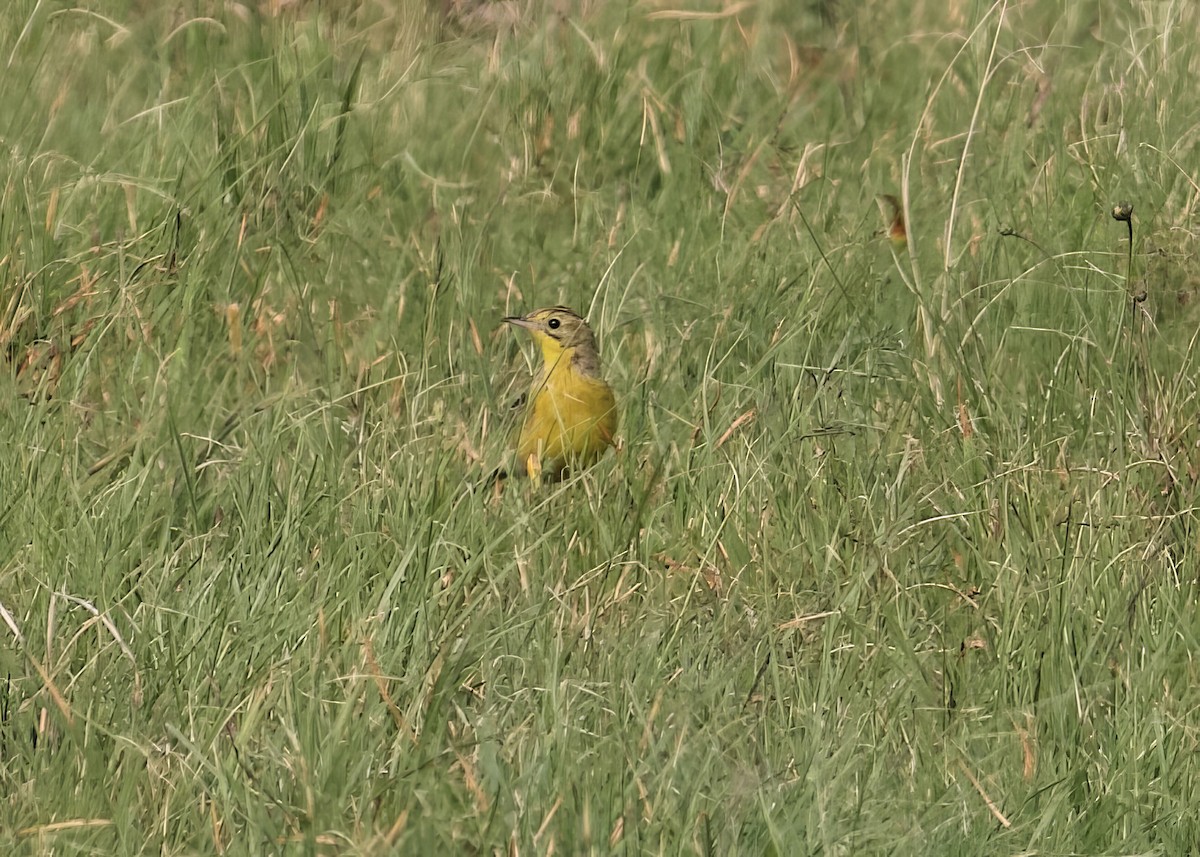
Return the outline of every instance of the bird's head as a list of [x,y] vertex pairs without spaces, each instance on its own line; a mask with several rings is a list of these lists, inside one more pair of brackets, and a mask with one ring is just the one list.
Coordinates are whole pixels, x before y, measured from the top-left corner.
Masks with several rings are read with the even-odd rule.
[[598,370],[598,354],[594,335],[584,320],[569,308],[556,306],[537,310],[524,316],[504,318],[505,322],[528,331],[540,348],[547,369],[552,368],[566,356],[578,368]]

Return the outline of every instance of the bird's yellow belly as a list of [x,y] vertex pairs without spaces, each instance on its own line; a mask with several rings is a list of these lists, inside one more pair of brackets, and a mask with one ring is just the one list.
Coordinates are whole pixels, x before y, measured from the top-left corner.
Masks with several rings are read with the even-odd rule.
[[544,475],[557,479],[566,467],[573,465],[585,467],[595,462],[613,442],[617,427],[617,415],[614,396],[607,384],[600,380],[572,373],[555,373],[535,390],[517,446],[518,461],[529,476]]

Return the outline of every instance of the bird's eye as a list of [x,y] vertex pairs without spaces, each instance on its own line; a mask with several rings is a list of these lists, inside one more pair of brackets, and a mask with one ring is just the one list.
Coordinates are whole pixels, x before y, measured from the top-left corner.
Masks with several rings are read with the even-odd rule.
[[551,330],[557,330],[560,326],[560,320],[557,318],[552,318],[548,320],[547,325]]

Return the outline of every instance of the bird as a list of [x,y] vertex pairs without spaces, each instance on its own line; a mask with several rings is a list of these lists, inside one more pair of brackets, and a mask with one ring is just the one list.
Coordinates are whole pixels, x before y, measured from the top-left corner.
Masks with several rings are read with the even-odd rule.
[[593,332],[578,314],[563,305],[536,310],[524,316],[505,317],[503,322],[527,331],[541,350],[542,370],[534,376],[526,404],[524,421],[516,442],[517,466],[533,480],[559,480],[571,467],[586,468],[598,461],[612,444],[619,424],[615,394],[602,377],[599,353]]
[[903,204],[895,195],[889,194],[876,195],[876,200],[881,212],[888,221],[888,227],[879,234],[887,234],[894,247],[898,252],[904,250],[908,244],[908,234],[905,221]]

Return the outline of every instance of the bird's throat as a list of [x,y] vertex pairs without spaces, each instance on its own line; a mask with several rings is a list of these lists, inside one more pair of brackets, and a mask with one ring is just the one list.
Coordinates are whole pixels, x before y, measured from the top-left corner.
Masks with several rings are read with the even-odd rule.
[[551,377],[557,373],[569,371],[573,362],[575,349],[563,347],[558,341],[548,338],[542,343],[542,353],[544,365],[544,379],[548,381]]

